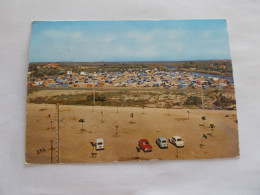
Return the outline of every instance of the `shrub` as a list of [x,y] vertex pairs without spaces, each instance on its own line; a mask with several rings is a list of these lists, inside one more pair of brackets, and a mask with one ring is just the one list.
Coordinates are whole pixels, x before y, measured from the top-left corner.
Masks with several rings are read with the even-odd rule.
[[196,96],[189,96],[184,103],[184,105],[194,105],[198,106],[202,104],[202,102],[201,98],[200,98]]
[[215,106],[220,106],[225,108],[226,107],[232,105],[236,103],[236,100],[231,99],[233,98],[228,98],[224,96],[221,94],[216,97],[216,101],[214,103]]

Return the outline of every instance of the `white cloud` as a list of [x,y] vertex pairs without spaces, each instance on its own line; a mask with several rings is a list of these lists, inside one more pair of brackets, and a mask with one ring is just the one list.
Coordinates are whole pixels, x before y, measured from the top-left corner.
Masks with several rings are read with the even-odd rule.
[[47,46],[40,45],[39,49],[40,51],[49,52],[47,55],[56,57],[60,57],[68,59],[91,60],[122,59],[169,59],[180,58],[188,56],[193,58],[202,54],[208,56],[220,56],[228,53],[227,49],[222,47],[227,41],[221,37],[216,37],[215,32],[209,31],[199,32],[201,31],[192,31],[188,29],[177,29],[171,28],[169,29],[161,29],[143,30],[139,29],[123,32],[124,31],[116,32],[109,32],[99,31],[94,33],[90,31],[79,31],[71,29],[70,32],[52,29],[42,32],[44,42]]
[[182,52],[184,47],[182,43],[178,42],[173,42],[175,43],[169,42],[167,46],[168,49],[175,52]]
[[207,39],[211,37],[211,32],[207,31],[203,32],[202,33],[202,37],[206,39]]
[[72,33],[71,33],[70,37],[73,38],[82,38],[82,33],[80,32],[74,32]]
[[213,55],[217,55],[215,56],[219,55],[220,56],[224,54],[228,53],[228,49],[225,47],[219,47],[217,48],[211,48],[207,50],[207,53]]
[[44,31],[43,34],[44,36],[54,39],[62,38],[66,38],[77,39],[82,38],[82,32],[78,31],[72,32],[67,32],[55,30],[46,30],[48,31]]
[[114,53],[116,54],[117,52],[123,55],[123,56],[132,57],[141,57],[143,58],[154,57],[158,55],[158,51],[156,47],[151,45],[146,45],[135,48],[132,48],[126,47],[122,45],[117,49],[116,49]]
[[126,38],[134,39],[135,40],[139,42],[149,42],[153,40],[154,36],[155,35],[151,32],[134,31],[133,31],[131,31],[126,34]]
[[190,33],[186,30],[180,29],[154,29],[154,30],[146,32],[142,31],[132,31],[128,32],[125,36],[127,38],[133,39],[135,41],[140,43],[153,42],[160,40],[161,41],[163,40],[169,42],[167,41],[172,41],[180,39],[182,37],[188,33]]
[[103,41],[107,42],[111,42],[117,39],[118,38],[114,35],[108,35],[104,37],[103,40]]
[[177,39],[184,35],[188,33],[188,31],[181,29],[171,29],[164,32],[164,33],[167,38],[172,39]]

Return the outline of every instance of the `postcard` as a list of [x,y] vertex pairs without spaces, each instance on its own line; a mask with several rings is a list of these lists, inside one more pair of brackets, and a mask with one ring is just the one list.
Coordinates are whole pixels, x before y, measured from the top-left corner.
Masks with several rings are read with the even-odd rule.
[[226,19],[206,20],[154,20],[120,21],[34,21],[32,25],[27,81],[26,153],[26,163],[33,164],[104,162],[159,160],[201,159],[234,157],[239,156],[238,127],[235,93]]

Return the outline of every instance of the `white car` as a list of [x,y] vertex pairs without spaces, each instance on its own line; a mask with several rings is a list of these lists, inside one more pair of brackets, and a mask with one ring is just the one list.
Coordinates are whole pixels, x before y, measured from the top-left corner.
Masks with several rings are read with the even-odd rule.
[[174,136],[170,138],[169,141],[171,143],[177,147],[184,147],[184,142],[180,136]]
[[156,144],[161,148],[168,148],[168,144],[166,138],[164,137],[160,137],[156,139]]
[[96,138],[96,150],[104,150],[104,140],[102,138],[98,138],[97,140]]

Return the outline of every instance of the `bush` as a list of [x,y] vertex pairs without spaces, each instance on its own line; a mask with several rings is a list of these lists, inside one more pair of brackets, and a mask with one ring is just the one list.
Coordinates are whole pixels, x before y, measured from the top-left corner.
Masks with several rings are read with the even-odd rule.
[[220,106],[224,108],[231,105],[236,104],[236,100],[231,99],[233,98],[228,98],[224,96],[221,94],[216,97],[216,101],[214,103],[215,106]]
[[201,98],[200,98],[196,96],[189,96],[184,103],[184,105],[194,105],[198,106],[202,104],[202,102]]

